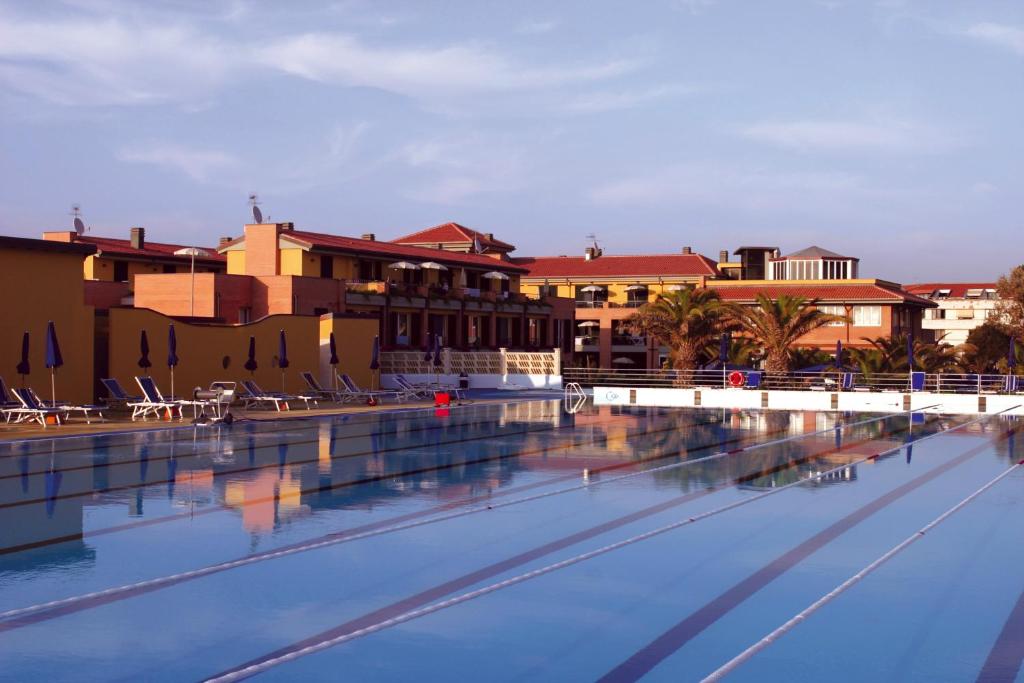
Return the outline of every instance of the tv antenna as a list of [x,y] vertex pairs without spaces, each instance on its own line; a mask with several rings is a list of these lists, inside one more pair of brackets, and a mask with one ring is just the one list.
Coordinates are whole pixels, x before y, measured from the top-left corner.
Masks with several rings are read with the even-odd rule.
[[251,207],[254,220],[256,224],[262,224],[264,220],[261,210],[259,208],[260,201],[259,203],[257,194],[251,193],[248,199]]
[[75,232],[79,235],[82,235],[87,229],[81,218],[80,204],[73,204],[71,213],[70,215],[74,217],[73,224]]

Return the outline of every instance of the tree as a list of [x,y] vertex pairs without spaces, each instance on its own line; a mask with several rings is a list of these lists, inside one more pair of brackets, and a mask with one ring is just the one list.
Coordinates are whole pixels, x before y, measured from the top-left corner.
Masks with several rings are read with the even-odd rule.
[[726,328],[723,316],[725,307],[716,291],[709,289],[687,289],[659,295],[656,299],[637,310],[628,320],[629,326],[638,333],[656,338],[669,349],[669,362],[672,368],[679,370],[693,370],[700,366],[704,349],[717,342],[719,336]]
[[770,372],[788,372],[792,366],[791,350],[802,336],[833,322],[847,322],[847,317],[825,313],[815,307],[816,300],[807,301],[803,297],[783,295],[774,301],[764,294],[758,294],[755,307],[735,305],[729,307],[729,319],[748,335],[752,336],[765,350],[765,369]]
[[1001,324],[1007,333],[1018,339],[1024,338],[1024,264],[1016,267],[1007,275],[1000,277],[997,282],[997,292],[1001,300],[997,308]]
[[990,320],[970,332],[966,342],[961,348],[960,365],[965,372],[983,373],[1006,369],[1006,362],[1009,346],[1009,336],[1000,324]]
[[[864,374],[910,372],[907,355],[907,335],[899,334],[891,336],[882,336],[875,338],[861,338],[872,346],[868,349],[851,349],[852,358]],[[917,339],[914,343],[914,369],[932,373],[946,372],[957,367],[959,363],[956,348],[939,340],[937,343],[923,342]]]

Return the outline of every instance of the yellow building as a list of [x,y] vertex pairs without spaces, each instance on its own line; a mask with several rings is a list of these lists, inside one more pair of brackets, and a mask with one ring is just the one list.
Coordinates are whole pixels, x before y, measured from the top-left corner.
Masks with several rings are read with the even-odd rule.
[[96,251],[95,245],[60,243],[42,240],[0,236],[0,290],[6,293],[5,303],[0,312],[0,373],[11,386],[20,385],[22,380],[16,369],[21,357],[23,332],[30,333],[30,373],[25,379],[25,384],[34,388],[44,398],[50,398],[50,373],[45,367],[45,334],[48,322],[53,320],[65,365],[56,371],[56,391],[58,399],[80,402],[92,401],[94,394],[94,310],[84,302],[83,261]]

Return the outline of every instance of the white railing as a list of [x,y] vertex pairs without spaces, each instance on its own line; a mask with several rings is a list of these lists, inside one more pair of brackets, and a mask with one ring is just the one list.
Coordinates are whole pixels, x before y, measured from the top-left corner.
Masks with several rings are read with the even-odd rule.
[[557,350],[534,352],[502,350],[493,351],[458,351],[443,349],[441,355],[441,367],[435,367],[432,358],[428,360],[424,351],[385,351],[380,354],[381,373],[386,374],[397,374],[416,375],[420,374],[467,375],[561,375],[561,352]]

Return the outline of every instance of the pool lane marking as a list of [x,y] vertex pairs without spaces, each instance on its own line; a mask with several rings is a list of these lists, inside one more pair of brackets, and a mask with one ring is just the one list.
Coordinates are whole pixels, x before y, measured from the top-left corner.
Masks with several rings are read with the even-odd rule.
[[[689,493],[557,540],[456,578],[307,638],[246,663],[239,667],[213,676],[209,681],[238,680],[285,662],[332,646],[475,598],[611,551],[689,524],[838,471],[877,456],[872,456],[825,471],[813,476],[713,510],[695,515],[658,529],[556,563],[438,603],[428,604],[456,591],[554,552],[639,520],[732,486],[748,476],[733,479],[728,487],[710,488]],[[833,447],[800,460],[809,460],[837,450]],[[843,449],[873,440],[866,440],[845,445]],[[903,448],[905,444],[890,450],[895,452]],[[790,461],[791,466],[800,461]]]
[[[1021,467],[1024,462],[1018,462],[995,477],[898,544],[801,611],[758,641],[721,666],[703,679],[701,683],[709,683],[720,680],[745,662],[783,636],[834,599],[858,583],[870,574],[914,543]],[[1021,652],[1019,641],[1013,647],[1019,667]],[[1013,680],[1016,670],[1014,676],[1003,680]],[[999,672],[1004,673],[1000,665]]]
[[[637,681],[728,613],[783,574],[864,520],[904,496],[991,447],[990,442],[971,449],[951,460],[890,491],[842,518],[797,546],[792,548],[724,592],[671,627],[599,679],[604,682]],[[994,413],[962,424],[964,426],[991,417]],[[959,427],[939,433],[944,434]]]
[[[86,594],[13,609],[0,613],[0,633],[44,621],[57,616],[120,600],[203,577],[207,575],[257,562],[286,556],[379,535],[401,529],[394,527],[386,528],[376,532],[362,533],[354,537],[350,534],[354,529],[333,533],[323,539],[269,551],[236,560],[182,572],[165,577]],[[774,467],[734,478],[729,485],[791,467],[821,457],[822,453],[816,453]],[[709,495],[724,487],[713,487],[685,496],[679,503]],[[768,442],[772,444],[818,434],[817,431]],[[868,438],[843,445],[841,451],[872,439]],[[875,422],[881,419],[891,419],[899,416],[891,415],[883,418],[873,418],[862,423]],[[844,425],[848,427],[861,426],[861,422]],[[393,522],[394,518],[368,525]],[[474,509],[475,513],[495,507]],[[444,521],[440,517],[424,522]],[[410,528],[423,524],[411,524],[401,528]],[[836,449],[826,449],[824,453],[833,453]],[[834,427],[819,431],[827,432],[834,431]],[[428,511],[409,514],[418,515]]]
[[[976,683],[1013,683],[1018,677],[1024,657],[1024,594],[1022,594],[1011,611],[991,649],[976,679]],[[1024,465],[1024,459],[1017,464]]]
[[[299,494],[319,493],[363,484],[450,469],[461,466],[482,464],[523,456],[533,456],[577,448],[600,441],[602,437],[595,437],[576,443],[565,443],[518,451],[512,453],[449,464],[382,474],[377,476],[334,483],[300,490]],[[213,506],[166,516],[135,521],[111,527],[0,549],[0,555],[7,554],[67,541],[184,519],[189,519],[210,514],[233,511],[246,506],[264,504],[276,500],[276,496],[264,496],[243,501],[230,506],[219,504]],[[489,435],[448,442],[381,449],[375,452],[355,453],[333,456],[332,460],[388,453],[393,451],[402,452],[413,447],[452,445],[509,436],[521,436],[525,434],[545,433],[571,427],[567,425],[563,427],[528,430],[509,434]],[[129,490],[170,483],[172,480],[156,480],[142,484],[135,484],[105,489],[99,493],[105,493],[125,489]],[[269,463],[237,470],[217,472],[214,476],[281,467],[281,463]],[[676,457],[679,453],[670,453],[655,458],[617,463],[608,467],[626,467],[669,457]],[[90,491],[57,496],[54,500],[92,495],[97,491]],[[301,465],[316,463],[320,459],[286,461],[285,466]],[[644,431],[643,435],[673,431],[679,429],[679,425],[673,425],[663,429]],[[40,504],[48,499],[43,498],[29,501],[20,501],[15,505]],[[719,424],[715,421],[687,423],[686,427]],[[741,441],[748,437],[737,437],[723,442]],[[609,420],[605,425],[621,422],[620,420]],[[558,482],[559,478],[553,478],[549,483]]]

